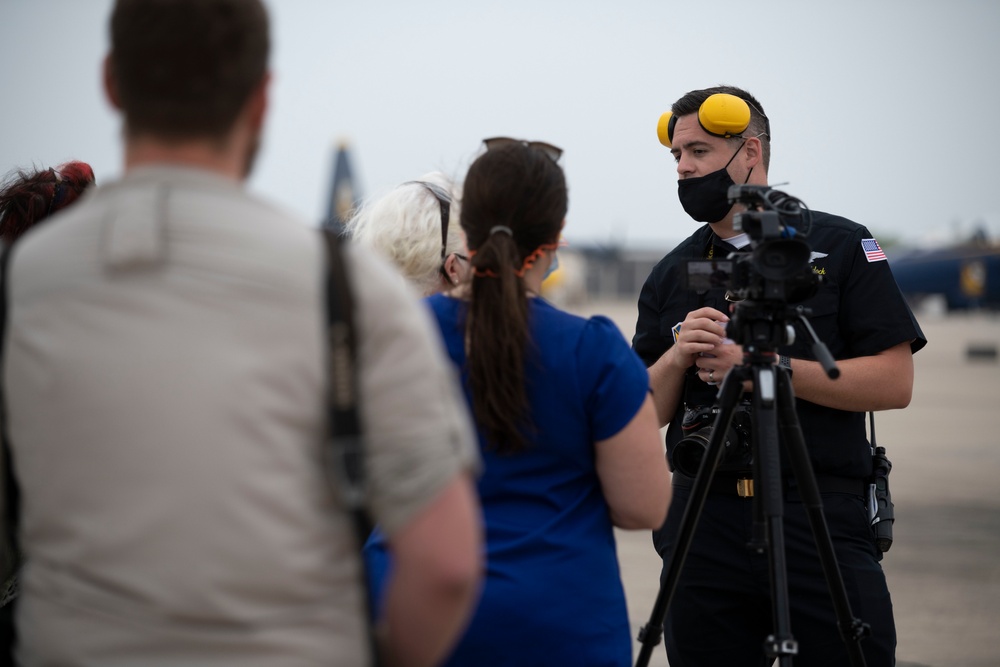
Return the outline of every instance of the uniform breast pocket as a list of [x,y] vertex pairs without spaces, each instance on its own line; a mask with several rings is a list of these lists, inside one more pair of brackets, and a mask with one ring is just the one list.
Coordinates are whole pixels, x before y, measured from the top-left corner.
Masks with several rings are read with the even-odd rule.
[[660,320],[660,335],[662,336],[671,343],[673,343],[675,339],[674,329],[675,325],[679,331],[679,325],[681,321],[671,314],[666,316],[662,316]]
[[[820,340],[830,348],[830,352],[836,357],[840,347],[837,341],[840,339],[838,323],[839,313],[839,292],[834,289],[821,290],[819,294],[801,304],[808,309],[806,317]],[[795,326],[795,342],[790,348],[790,356],[798,358],[814,358],[812,350],[813,341],[805,327],[799,321]]]
[[683,322],[689,311],[685,310],[672,310],[660,315],[660,335],[672,345],[677,339],[677,335],[681,329],[681,322]]

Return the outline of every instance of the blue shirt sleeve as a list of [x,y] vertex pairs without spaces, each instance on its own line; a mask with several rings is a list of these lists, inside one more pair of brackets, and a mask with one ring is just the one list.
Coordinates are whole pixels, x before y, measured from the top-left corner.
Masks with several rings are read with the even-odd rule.
[[603,440],[615,435],[625,427],[639,411],[649,390],[648,372],[642,361],[630,347],[614,323],[604,316],[596,316],[588,319],[581,336],[577,352],[580,386],[584,394],[585,406],[594,440]]

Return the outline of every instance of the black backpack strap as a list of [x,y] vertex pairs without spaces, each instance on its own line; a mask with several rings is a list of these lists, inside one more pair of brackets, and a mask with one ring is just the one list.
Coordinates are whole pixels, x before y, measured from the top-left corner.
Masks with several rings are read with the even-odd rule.
[[12,457],[8,435],[6,401],[3,379],[5,365],[4,352],[5,346],[8,303],[8,282],[7,275],[8,261],[12,245],[6,245],[0,253],[0,449],[2,449],[2,478],[4,499],[3,525],[2,537],[3,543],[3,566],[0,575],[5,579],[16,570],[19,551],[18,546],[18,532],[20,495],[17,481],[13,474]]
[[11,245],[6,245],[0,253],[0,451],[0,464],[3,468],[0,476],[3,486],[4,511],[0,515],[3,525],[0,531],[0,664],[13,664],[13,648],[16,641],[16,632],[14,624],[14,613],[20,586],[19,570],[21,563],[18,534],[20,495],[17,481],[13,473],[11,452],[7,428],[7,414],[3,378],[5,365],[3,353],[6,340],[6,330],[8,303],[7,294],[8,290],[7,269]]
[[[371,533],[372,523],[364,504],[365,486],[364,445],[358,408],[357,340],[354,319],[354,304],[341,247],[342,241],[333,230],[321,229],[327,248],[326,302],[328,344],[329,408],[330,431],[328,461],[332,475],[337,479],[342,498],[352,516],[359,553]],[[365,561],[362,555],[365,588],[365,611],[374,666],[381,664],[374,629],[371,594]]]

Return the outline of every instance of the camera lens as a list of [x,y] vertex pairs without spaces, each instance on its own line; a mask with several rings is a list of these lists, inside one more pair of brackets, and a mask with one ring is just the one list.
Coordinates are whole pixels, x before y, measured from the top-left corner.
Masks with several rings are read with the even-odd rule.
[[711,432],[711,427],[705,427],[680,440],[673,449],[673,463],[675,470],[689,477],[696,477],[706,450]]

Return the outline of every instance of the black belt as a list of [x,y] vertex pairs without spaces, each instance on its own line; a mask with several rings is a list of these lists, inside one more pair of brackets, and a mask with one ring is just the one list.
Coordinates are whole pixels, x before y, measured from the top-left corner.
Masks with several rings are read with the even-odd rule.
[[[709,492],[713,494],[730,495],[749,498],[753,496],[753,485],[749,475],[743,477],[738,476],[717,474],[711,479]],[[841,493],[862,496],[866,496],[866,485],[863,479],[826,475],[815,475],[819,493]],[[794,477],[782,477],[783,493],[786,499],[799,498],[798,485]],[[692,488],[695,479],[679,473],[674,473],[672,480],[674,486],[685,488]]]

